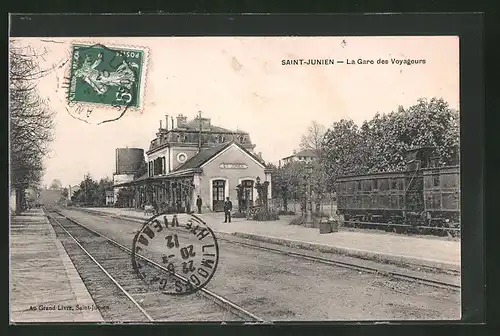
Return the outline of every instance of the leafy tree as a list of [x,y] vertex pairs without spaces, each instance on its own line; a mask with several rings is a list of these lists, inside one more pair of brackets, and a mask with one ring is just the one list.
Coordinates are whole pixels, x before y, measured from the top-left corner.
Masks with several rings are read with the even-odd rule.
[[112,180],[106,177],[99,180],[99,183],[91,178],[90,174],[86,174],[84,180],[80,184],[80,188],[73,195],[71,199],[74,202],[86,205],[93,206],[106,206],[106,190],[109,190],[113,184]]
[[134,179],[140,178],[141,177],[145,174],[147,173],[147,163],[144,161],[143,161],[140,166],[140,167],[136,173],[134,175]]
[[328,190],[334,191],[336,187],[334,183],[337,177],[345,175],[362,173],[364,168],[364,160],[366,147],[363,140],[360,135],[360,131],[355,123],[351,120],[343,119],[334,123],[331,128],[327,130],[324,140],[322,144],[323,150],[320,159],[323,173],[328,176],[326,183]]
[[61,196],[59,202],[61,204],[66,204],[68,200],[68,195],[69,191],[68,188],[63,188],[61,191]]
[[454,156],[459,145],[459,115],[458,111],[451,109],[443,99],[432,98],[432,99],[419,99],[416,104],[406,109],[400,106],[397,110],[387,114],[377,114],[370,120],[364,122],[360,128],[351,120],[344,119],[334,123],[327,131],[322,146],[322,154],[319,159],[324,173],[328,176],[326,185],[330,191],[335,189],[335,180],[340,176],[354,174],[362,174],[371,172],[392,171],[404,170],[406,163],[405,154],[408,150],[421,147],[433,147],[439,159],[438,165],[448,165],[453,163]]
[[441,99],[432,98],[431,100],[419,99],[417,104],[406,109],[399,107],[397,111],[382,116],[378,114],[370,121],[363,124],[361,136],[370,150],[369,156],[365,158],[366,168],[370,171],[391,171],[405,169],[405,152],[411,149],[421,147],[434,147],[439,160],[438,165],[450,165],[455,148],[459,145],[459,113],[449,108],[448,104]]
[[72,198],[72,201],[78,203],[88,206],[97,206],[99,197],[98,192],[98,183],[92,179],[90,174],[86,174],[83,181],[80,184],[80,189],[75,192]]
[[132,202],[135,196],[134,188],[130,187],[123,187],[125,188],[120,188],[117,195],[116,206],[119,207],[130,207],[132,206]]
[[108,190],[112,189],[113,183],[113,181],[107,177],[100,179],[100,180],[97,186],[98,204],[99,206],[103,206],[106,205],[106,190]]

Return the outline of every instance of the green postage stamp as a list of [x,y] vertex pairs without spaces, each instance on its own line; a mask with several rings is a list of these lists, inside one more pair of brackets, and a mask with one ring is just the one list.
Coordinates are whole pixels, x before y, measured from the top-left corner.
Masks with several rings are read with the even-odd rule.
[[124,48],[108,47],[101,44],[73,44],[72,48],[70,70],[69,74],[70,82],[67,98],[70,104],[97,104],[117,108],[141,108],[143,104],[143,85],[147,59],[147,52],[138,48]]

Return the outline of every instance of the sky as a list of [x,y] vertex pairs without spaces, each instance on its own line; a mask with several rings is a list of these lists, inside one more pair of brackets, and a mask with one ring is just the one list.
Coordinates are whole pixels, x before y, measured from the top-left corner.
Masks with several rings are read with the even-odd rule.
[[[190,119],[195,117],[199,111],[215,125],[231,129],[240,129],[247,132],[266,161],[274,163],[298,149],[301,137],[313,120],[327,126],[343,118],[353,119],[357,124],[370,119],[377,113],[388,113],[397,109],[399,105],[406,107],[416,104],[418,98],[443,98],[453,108],[459,109],[459,37],[441,37],[168,37],[110,38],[25,38],[17,40],[45,53],[39,64],[45,69],[70,59],[72,43],[100,43],[110,47],[121,46],[148,50],[147,65],[141,89],[144,96],[142,111],[129,111],[120,120],[99,125],[86,123],[70,115],[61,84],[69,66],[69,62],[40,79],[38,85],[39,93],[56,113],[55,139],[51,146],[51,152],[45,163],[46,170],[43,183],[49,185],[52,180],[58,178],[64,186],[78,184],[87,172],[95,179],[112,176],[115,168],[115,148],[136,147],[147,149],[159,126],[160,119],[165,126],[165,115],[174,116],[182,114]],[[324,65],[282,65],[282,59],[326,59],[343,60],[344,64]],[[425,64],[392,64],[391,59],[425,60]],[[94,108],[93,115],[105,115],[112,112],[105,108]],[[358,59],[373,60],[374,64],[347,64],[348,60],[357,63]],[[378,59],[388,60],[389,64],[377,64]]]

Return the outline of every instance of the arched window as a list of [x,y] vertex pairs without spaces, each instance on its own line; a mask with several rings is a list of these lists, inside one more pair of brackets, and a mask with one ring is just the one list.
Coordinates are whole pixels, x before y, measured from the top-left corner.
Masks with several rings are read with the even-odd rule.
[[253,201],[253,197],[254,181],[252,180],[244,180],[242,181],[243,191],[244,189],[243,195],[243,199]]
[[225,191],[225,185],[226,181],[224,180],[214,180],[212,183],[212,187],[213,211],[216,212],[223,211],[225,196],[226,198]]
[[243,188],[243,193],[242,197],[243,203],[245,208],[252,207],[254,202],[254,181],[252,180],[242,180],[241,184]]

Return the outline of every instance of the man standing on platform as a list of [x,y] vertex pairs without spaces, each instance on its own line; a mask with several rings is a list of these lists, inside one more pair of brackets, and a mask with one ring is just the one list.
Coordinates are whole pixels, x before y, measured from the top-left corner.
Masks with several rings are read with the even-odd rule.
[[229,197],[227,197],[225,202],[224,203],[224,207],[225,219],[224,223],[228,223],[227,222],[231,223],[231,219],[232,203],[229,199]]
[[196,205],[198,209],[198,214],[201,214],[202,200],[199,194],[197,197],[196,204]]

